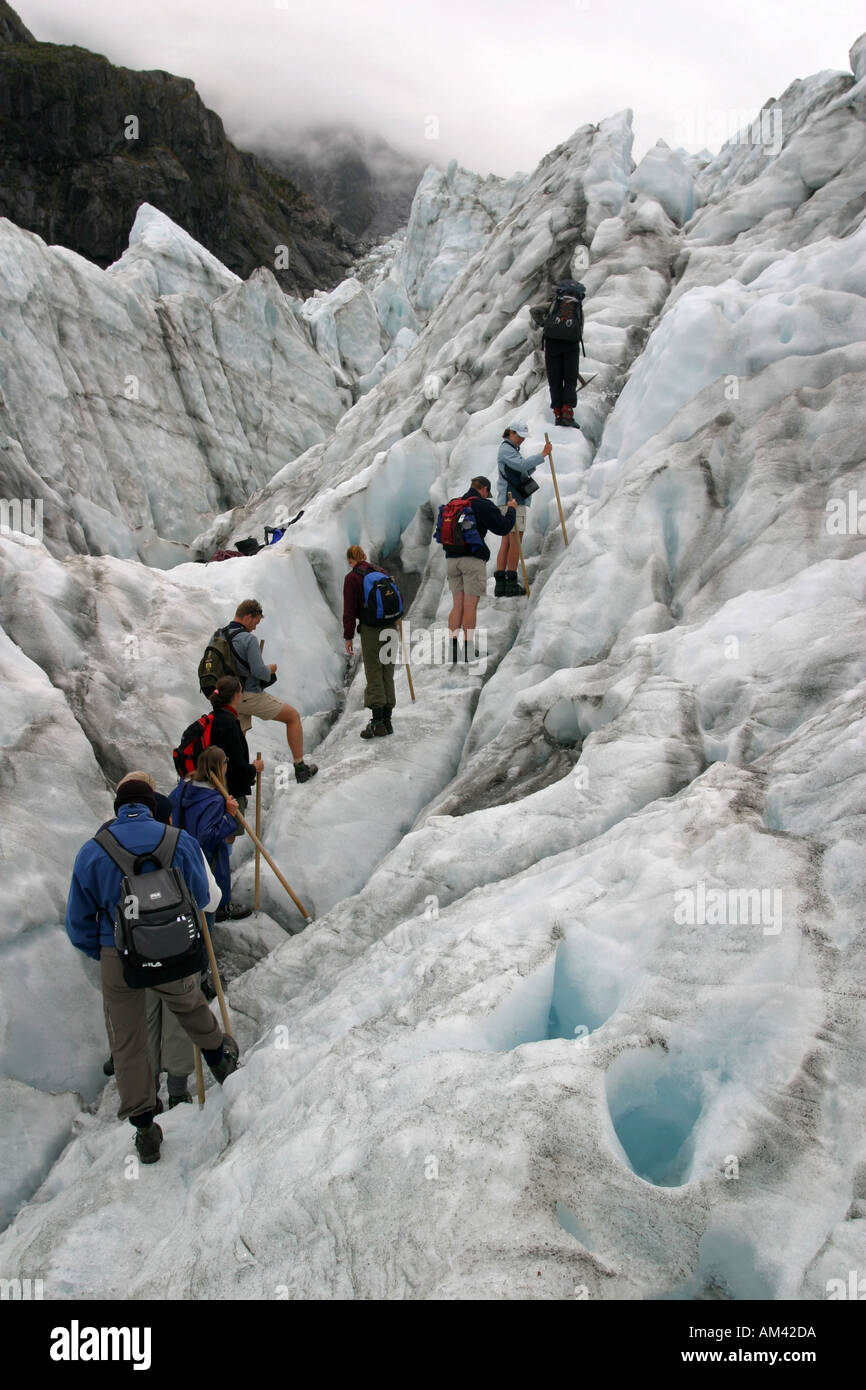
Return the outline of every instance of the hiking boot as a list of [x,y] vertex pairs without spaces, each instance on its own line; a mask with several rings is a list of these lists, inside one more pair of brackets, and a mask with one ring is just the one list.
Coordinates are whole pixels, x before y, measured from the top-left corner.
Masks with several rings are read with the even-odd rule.
[[106,1076],[113,1076],[115,1073],[115,1068],[113,1055],[110,1055],[103,1065],[103,1071]]
[[525,590],[518,582],[516,571],[506,571],[505,597],[516,597],[525,596]]
[[163,1138],[162,1130],[157,1124],[151,1123],[149,1127],[137,1129],[134,1142],[137,1153],[142,1164],[152,1164],[160,1159],[160,1148]]
[[494,597],[502,597],[506,596],[506,572],[503,570],[494,570],[494,576],[495,582]]
[[307,764],[302,759],[294,764],[295,779],[299,783],[303,783],[311,779],[317,773],[318,769],[317,765],[311,763]]
[[238,1043],[229,1035],[224,1033],[222,1042],[223,1058],[215,1064],[207,1063],[214,1077],[220,1085],[223,1085],[226,1079],[237,1070],[239,1054]]
[[562,417],[559,423],[565,427],[569,427],[580,428],[574,417],[574,411],[572,406],[564,406],[562,409]]
[[457,665],[458,661],[458,653],[459,645],[457,637],[451,637],[451,665]]
[[192,1104],[192,1096],[187,1092],[181,1095],[169,1095],[168,1105],[169,1111],[181,1104]]
[[238,920],[245,918],[252,914],[252,908],[233,903],[218,908],[215,914],[215,921],[220,922]]
[[561,425],[563,423],[562,416],[562,407],[552,407],[554,417],[554,421],[557,426]]
[[386,732],[389,735],[393,734],[393,728],[391,720],[391,716],[393,712],[393,706],[385,706],[383,709],[383,723],[385,724]]
[[371,718],[368,724],[361,732],[360,737],[368,740],[377,737],[385,737],[388,733],[388,729],[385,722],[384,715],[384,707],[373,707],[371,710]]

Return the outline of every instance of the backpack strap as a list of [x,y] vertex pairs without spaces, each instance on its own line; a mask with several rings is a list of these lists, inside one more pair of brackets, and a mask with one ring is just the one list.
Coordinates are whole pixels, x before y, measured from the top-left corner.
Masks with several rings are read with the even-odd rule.
[[140,873],[140,866],[152,859],[162,869],[171,867],[181,830],[164,825],[161,839],[153,849],[139,854],[134,854],[124,847],[110,829],[102,828],[93,838],[108,855],[126,877]]
[[181,783],[181,790],[178,804],[179,828],[184,828],[185,816],[183,805],[184,798],[190,784],[184,779]]
[[247,675],[251,675],[251,669],[247,662],[239,654],[234,644],[233,637],[229,630],[229,624],[225,628],[218,630],[224,635],[236,662],[247,671]]
[[106,852],[114,863],[127,878],[134,873],[137,856],[131,853],[118,841],[109,828],[103,826],[92,839]]

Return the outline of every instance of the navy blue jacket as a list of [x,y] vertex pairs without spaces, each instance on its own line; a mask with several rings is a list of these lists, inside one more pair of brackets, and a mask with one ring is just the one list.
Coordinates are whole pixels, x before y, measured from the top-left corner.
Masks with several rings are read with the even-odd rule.
[[[93,959],[98,960],[101,946],[114,946],[114,913],[121,896],[122,872],[101,847],[92,839],[85,843],[76,858],[67,902],[66,929],[72,944]],[[115,821],[108,823],[112,833],[129,852],[140,854],[156,848],[166,828],[155,820],[143,804],[130,803],[122,806]],[[210,892],[199,847],[190,835],[181,833],[172,865],[181,872],[197,904],[203,908],[209,904]],[[150,872],[154,866],[148,864],[143,871]]]
[[207,784],[190,781],[184,781],[177,784],[168,797],[172,807],[172,822],[191,834],[201,847],[222,893],[222,905],[228,905],[231,897],[230,858],[226,838],[237,834],[237,823],[225,810],[225,801],[221,793]]
[[[483,498],[477,490],[471,487],[465,495],[472,500],[472,508],[477,529],[482,541],[481,545],[471,546],[469,552],[473,557],[481,558],[486,561],[490,559],[490,552],[483,539],[489,530],[500,535],[506,535],[513,529],[516,515],[515,510],[510,507],[503,516],[498,506],[488,499]],[[450,558],[464,557],[467,552],[462,548],[443,546],[446,556]]]

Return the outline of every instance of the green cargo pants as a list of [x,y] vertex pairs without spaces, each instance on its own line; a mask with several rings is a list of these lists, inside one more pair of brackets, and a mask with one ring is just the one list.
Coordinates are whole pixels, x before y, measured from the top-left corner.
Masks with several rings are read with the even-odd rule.
[[396,704],[393,663],[389,661],[383,663],[380,657],[380,642],[386,631],[393,633],[393,629],[381,629],[360,623],[361,647],[366,679],[364,705],[371,708],[388,706],[394,708]]

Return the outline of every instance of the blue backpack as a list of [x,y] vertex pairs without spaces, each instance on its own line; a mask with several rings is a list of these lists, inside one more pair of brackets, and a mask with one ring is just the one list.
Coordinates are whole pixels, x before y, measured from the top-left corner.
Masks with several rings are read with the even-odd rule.
[[402,615],[403,611],[402,597],[393,579],[382,571],[372,570],[362,575],[363,587],[363,605],[360,621],[366,625],[384,627],[396,622]]

